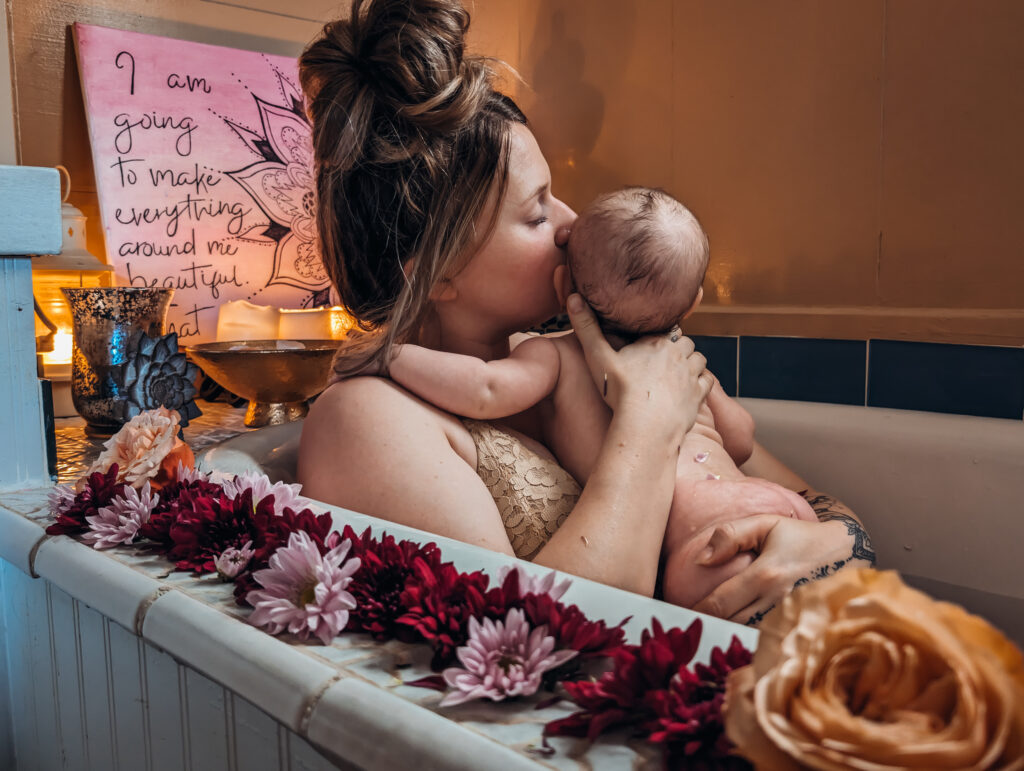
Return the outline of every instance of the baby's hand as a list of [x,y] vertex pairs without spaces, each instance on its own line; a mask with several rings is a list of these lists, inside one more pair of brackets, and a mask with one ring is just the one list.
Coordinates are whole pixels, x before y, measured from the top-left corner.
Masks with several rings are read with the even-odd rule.
[[741,466],[749,459],[753,451],[755,424],[749,412],[737,402],[726,394],[715,377],[714,383],[705,402],[713,414],[715,428],[721,437],[724,447],[736,465]]

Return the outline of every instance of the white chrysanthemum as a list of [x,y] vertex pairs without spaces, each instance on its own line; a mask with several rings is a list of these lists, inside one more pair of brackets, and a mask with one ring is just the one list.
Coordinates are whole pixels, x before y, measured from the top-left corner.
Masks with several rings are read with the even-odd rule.
[[547,634],[547,626],[541,626],[531,630],[522,610],[512,609],[508,613],[504,622],[485,619],[481,623],[474,617],[469,620],[469,637],[467,645],[456,650],[463,667],[447,668],[443,674],[445,682],[454,690],[441,701],[441,706],[456,705],[470,700],[486,698],[497,701],[516,696],[533,694],[538,690],[544,673],[559,666],[575,656],[577,652],[573,650],[554,651],[556,640]]
[[131,544],[142,525],[149,521],[150,516],[160,497],[152,492],[148,480],[139,491],[131,487],[125,487],[123,496],[116,496],[110,505],[99,509],[97,515],[85,517],[90,529],[83,534],[83,539],[93,543],[94,548],[101,549],[110,548],[119,544]]
[[556,571],[550,571],[542,577],[530,574],[517,565],[506,565],[499,570],[498,579],[498,584],[503,585],[508,575],[514,571],[518,573],[519,596],[523,597],[529,594],[541,595],[548,594],[553,601],[558,601],[565,593],[572,583],[570,579],[566,579],[555,585]]
[[252,498],[254,506],[269,495],[274,495],[274,511],[280,516],[286,507],[296,511],[309,507],[312,502],[299,494],[301,490],[301,485],[278,482],[272,484],[266,475],[259,472],[246,472],[226,481],[222,485],[224,492],[232,500],[246,490],[252,490]]
[[68,510],[74,502],[76,495],[74,488],[70,485],[56,485],[47,496],[49,509],[52,515],[56,518]]
[[232,547],[225,549],[214,561],[217,572],[222,581],[230,582],[242,572],[248,565],[255,552],[252,541],[249,541],[239,549]]
[[359,558],[345,559],[352,543],[348,539],[322,556],[317,545],[303,530],[291,533],[287,545],[277,549],[269,559],[269,568],[253,572],[253,579],[264,588],[248,592],[246,599],[255,608],[248,621],[274,635],[286,630],[304,639],[312,635],[318,637],[326,646],[348,623],[349,611],[357,607],[353,595],[345,590],[361,563]]

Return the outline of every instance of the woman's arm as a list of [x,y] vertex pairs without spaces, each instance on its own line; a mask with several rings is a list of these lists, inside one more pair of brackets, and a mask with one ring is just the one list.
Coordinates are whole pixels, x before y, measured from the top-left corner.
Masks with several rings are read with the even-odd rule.
[[755,442],[754,453],[742,470],[749,475],[761,477],[800,492],[808,501],[818,517],[818,522],[807,522],[770,515],[747,516],[722,524],[713,534],[709,548],[700,563],[709,566],[723,563],[741,551],[754,551],[759,555],[743,572],[720,585],[693,609],[744,623],[756,623],[783,597],[795,587],[812,580],[826,577],[845,567],[866,567],[875,565],[875,556],[868,533],[851,510],[833,497],[809,488],[804,480]]
[[[608,347],[588,309],[574,312],[574,320],[591,368],[608,374],[609,398],[615,413],[595,468],[572,514],[534,560],[540,564],[632,591],[652,595],[672,492],[678,447],[711,383],[701,377],[705,363],[690,341],[646,338],[615,353]],[[513,553],[493,500],[471,465],[474,449],[456,421],[382,378],[358,377],[336,384],[319,396],[304,424],[298,472],[306,494],[320,500],[508,554]]]
[[653,594],[658,562],[672,498],[679,447],[686,432],[692,427],[699,407],[712,384],[710,373],[705,374],[705,361],[687,337],[673,343],[668,336],[646,337],[615,352],[601,333],[596,318],[578,295],[571,295],[566,305],[593,379],[612,410],[612,420],[587,483],[573,512],[533,561],[638,593]]

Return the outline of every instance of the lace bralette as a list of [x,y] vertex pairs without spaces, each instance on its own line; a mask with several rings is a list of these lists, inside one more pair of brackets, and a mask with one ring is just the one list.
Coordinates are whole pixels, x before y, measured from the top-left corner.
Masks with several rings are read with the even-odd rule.
[[477,451],[477,474],[488,488],[501,516],[506,531],[516,556],[531,560],[557,530],[576,504],[581,490],[576,481],[552,459],[544,457],[525,445],[519,438],[488,423],[463,418],[463,422],[472,437]]

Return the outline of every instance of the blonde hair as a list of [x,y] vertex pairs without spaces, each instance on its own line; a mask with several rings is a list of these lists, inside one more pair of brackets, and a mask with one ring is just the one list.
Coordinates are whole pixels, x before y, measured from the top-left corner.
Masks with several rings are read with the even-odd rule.
[[514,101],[492,90],[493,61],[464,52],[470,14],[455,0],[354,0],[349,17],[328,23],[300,57],[300,77],[312,124],[316,167],[317,227],[322,260],[345,308],[356,320],[361,334],[352,335],[335,360],[335,377],[346,377],[388,362],[393,344],[412,339],[429,310],[431,289],[459,271],[486,234],[477,233],[477,224],[493,190],[500,204],[506,187],[511,125],[527,122]]

